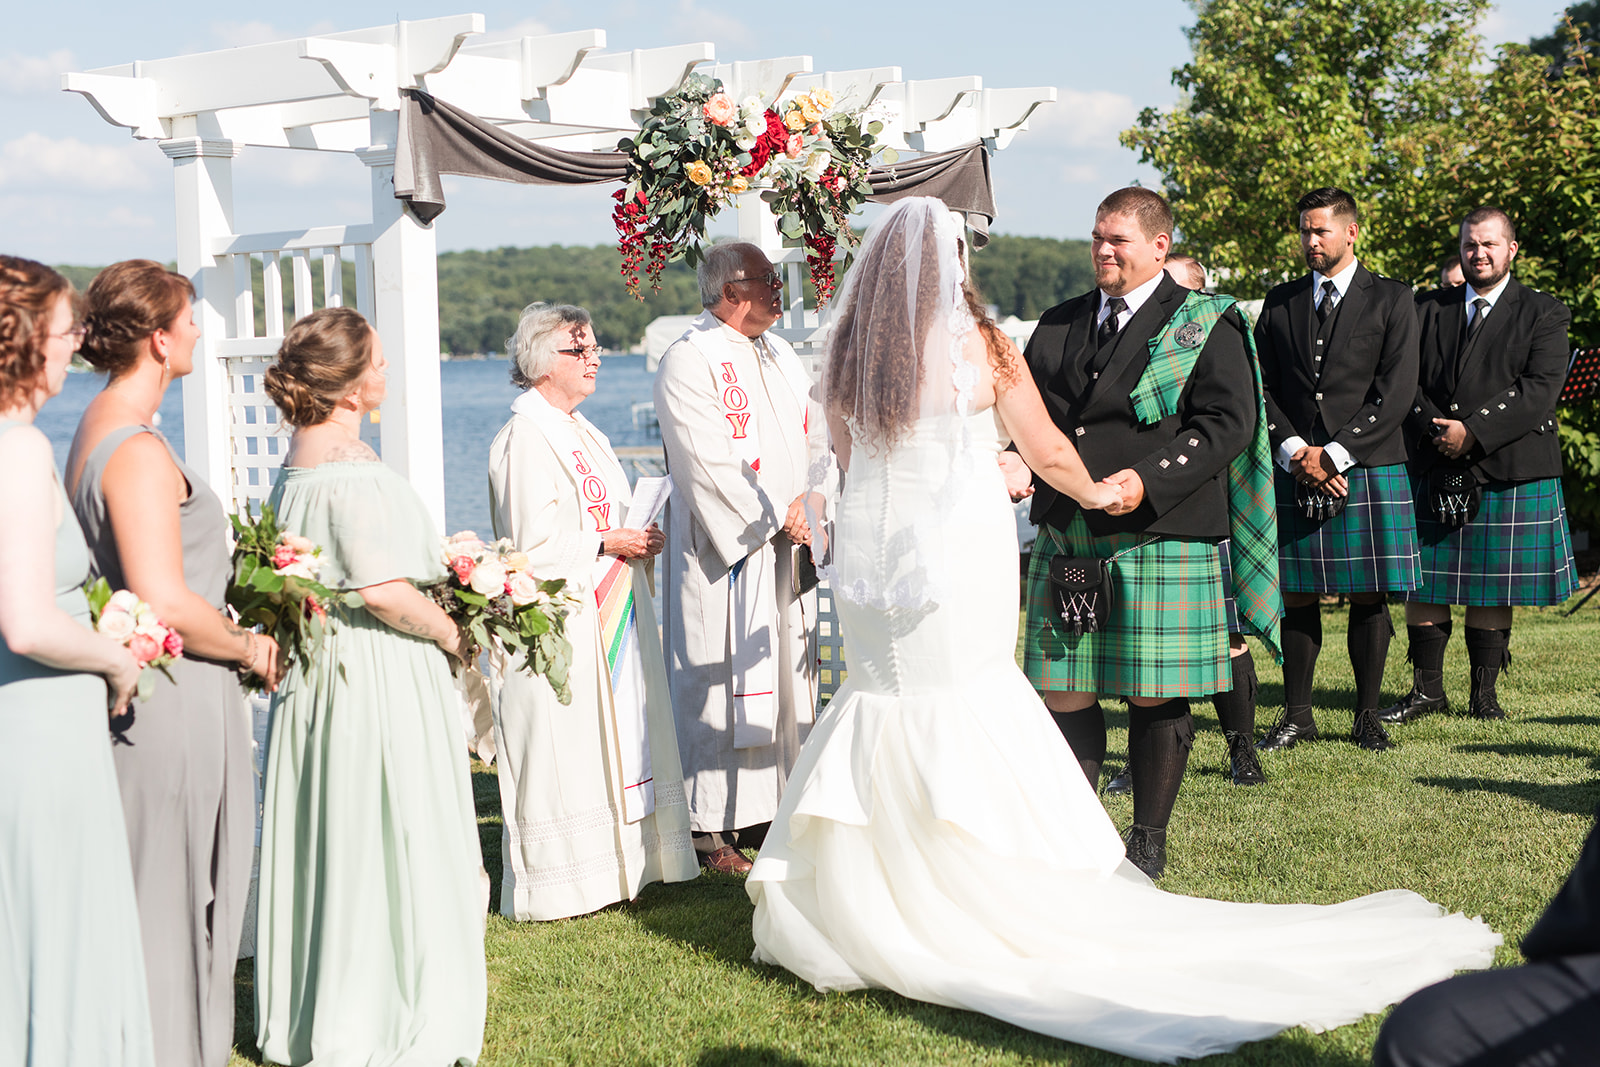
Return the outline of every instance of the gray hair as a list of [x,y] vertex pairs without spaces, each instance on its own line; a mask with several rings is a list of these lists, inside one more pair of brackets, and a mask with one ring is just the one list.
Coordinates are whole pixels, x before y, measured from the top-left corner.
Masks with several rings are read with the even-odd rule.
[[752,252],[764,256],[759,246],[746,242],[730,241],[715,244],[705,251],[697,269],[697,276],[703,308],[714,308],[723,301],[723,287],[730,282],[740,280],[745,266],[745,258]]
[[506,341],[506,349],[512,361],[511,382],[519,388],[527,389],[549,374],[559,344],[558,333],[565,326],[587,326],[593,322],[587,309],[573,305],[551,305],[537,301],[523,310],[514,335]]

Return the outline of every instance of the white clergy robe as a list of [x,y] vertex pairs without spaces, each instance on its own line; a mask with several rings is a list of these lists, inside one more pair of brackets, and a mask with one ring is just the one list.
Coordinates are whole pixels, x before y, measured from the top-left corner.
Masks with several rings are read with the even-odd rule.
[[494,530],[528,555],[539,579],[565,578],[577,601],[564,630],[572,645],[571,704],[563,707],[546,681],[512,669],[497,672],[494,713],[503,817],[501,913],[516,920],[547,920],[582,914],[636,895],[645,883],[692,879],[700,871],[692,847],[669,693],[643,560],[630,564],[644,672],[650,765],[655,776],[653,813],[628,822],[624,803],[626,730],[620,730],[594,592],[600,520],[586,508],[577,473],[555,453],[578,437],[593,468],[626,494],[626,479],[606,437],[580,414],[566,415],[531,389],[490,446],[489,476]]
[[[654,388],[655,406],[674,489],[668,504],[662,627],[693,831],[725,831],[769,822],[815,712],[817,664],[815,593],[798,596],[793,592],[793,544],[781,531],[790,504],[806,490],[811,459],[827,457],[827,437],[820,406],[797,389],[796,373],[786,374],[773,355],[798,368],[798,361],[785,342],[767,335],[765,352],[706,312],[662,357]],[[776,707],[769,745],[735,748],[731,650],[740,637],[731,631],[743,621],[730,616],[729,571],[753,553],[767,553],[768,573],[775,587],[774,617],[743,636],[767,643]],[[759,470],[753,469],[739,431],[753,433],[758,439]],[[740,390],[731,403],[741,417],[734,417],[725,393],[734,380]]]

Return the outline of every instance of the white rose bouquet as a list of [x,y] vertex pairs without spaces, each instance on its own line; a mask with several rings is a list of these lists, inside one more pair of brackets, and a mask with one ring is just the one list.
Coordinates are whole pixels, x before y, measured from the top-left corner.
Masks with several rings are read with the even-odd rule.
[[[363,602],[359,594],[330,588],[317,580],[322,566],[321,548],[300,535],[281,529],[271,505],[263,505],[259,520],[237,515],[231,517],[237,542],[233,554],[234,576],[225,598],[243,625],[271,635],[288,654],[291,663],[313,656],[325,633],[327,608],[335,604],[358,608]],[[245,684],[259,688],[259,679],[247,678]]]
[[84,591],[90,607],[91,620],[96,631],[128,648],[142,666],[137,685],[137,699],[148,700],[153,693],[154,679],[151,670],[159,670],[171,680],[170,664],[183,656],[183,642],[179,634],[162,623],[150,606],[128,590],[112,591],[104,577],[86,585]]
[[545,677],[563,705],[572,701],[568,678],[572,655],[570,642],[564,637],[564,622],[577,599],[564,591],[565,579],[540,581],[532,573],[527,555],[516,550],[508,538],[488,544],[468,530],[444,538],[440,555],[450,577],[423,590],[459,624],[470,643],[465,662],[476,663],[478,650],[496,645],[514,660],[521,658],[520,668],[530,675]]

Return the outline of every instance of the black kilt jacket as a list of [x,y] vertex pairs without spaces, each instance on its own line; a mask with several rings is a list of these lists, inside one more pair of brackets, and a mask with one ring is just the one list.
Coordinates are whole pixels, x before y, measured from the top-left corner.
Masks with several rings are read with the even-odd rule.
[[1263,379],[1269,436],[1274,452],[1289,438],[1297,436],[1316,446],[1339,442],[1362,467],[1405,463],[1407,452],[1402,426],[1415,397],[1417,376],[1417,323],[1414,294],[1408,285],[1374,274],[1358,263],[1352,281],[1336,312],[1326,344],[1319,346],[1310,273],[1269,291],[1254,333]]
[[[1074,443],[1092,477],[1099,479],[1131,467],[1142,478],[1146,498],[1136,510],[1121,517],[1094,510],[1083,513],[1090,531],[1098,537],[1120,532],[1147,533],[1191,539],[1216,539],[1230,535],[1225,467],[1249,445],[1255,428],[1256,396],[1241,315],[1231,307],[1209,334],[1173,415],[1147,427],[1135,417],[1130,395],[1149,362],[1149,344],[1191,292],[1166,276],[1112,343],[1114,348],[1098,379],[1091,379],[1088,364],[1096,352],[1095,319],[1099,304],[1098,288],[1050,309],[1041,316],[1024,355],[1054,423]],[[1075,501],[1036,478],[1031,521],[1065,530],[1079,509]]]
[[1520,284],[1513,276],[1470,345],[1465,342],[1466,286],[1430,291],[1417,298],[1420,345],[1420,387],[1406,421],[1406,436],[1415,472],[1427,472],[1443,457],[1432,444],[1433,417],[1461,420],[1477,440],[1465,457],[1481,482],[1517,482],[1559,477],[1563,471],[1556,419],[1556,400],[1564,382],[1570,353],[1568,342],[1569,311],[1558,299]]

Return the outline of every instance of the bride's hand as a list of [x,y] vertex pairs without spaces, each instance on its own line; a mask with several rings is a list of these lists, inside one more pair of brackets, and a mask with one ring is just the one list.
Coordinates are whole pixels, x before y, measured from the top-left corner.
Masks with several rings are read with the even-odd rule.
[[1123,500],[1122,487],[1109,481],[1099,481],[1091,484],[1086,493],[1077,499],[1080,506],[1090,510],[1106,510],[1112,513],[1118,513]]

